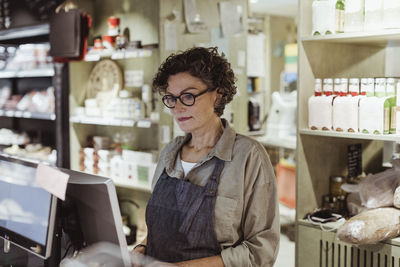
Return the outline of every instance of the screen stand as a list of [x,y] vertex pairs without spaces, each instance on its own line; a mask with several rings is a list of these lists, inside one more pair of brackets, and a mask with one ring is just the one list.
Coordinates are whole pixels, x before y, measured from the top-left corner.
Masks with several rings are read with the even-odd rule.
[[11,242],[8,240],[4,239],[4,243],[3,252],[5,253],[9,253],[10,251]]
[[44,267],[54,267],[59,266],[61,259],[61,243],[62,231],[61,220],[59,215],[61,214],[61,200],[57,199],[57,206],[55,224],[55,229],[52,246],[51,256],[47,259],[44,262]]

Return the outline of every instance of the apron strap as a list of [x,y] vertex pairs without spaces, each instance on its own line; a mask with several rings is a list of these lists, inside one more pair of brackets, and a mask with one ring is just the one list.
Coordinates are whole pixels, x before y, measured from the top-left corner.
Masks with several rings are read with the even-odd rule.
[[179,229],[179,232],[183,233],[187,233],[188,232],[197,213],[206,196],[212,197],[216,198],[216,195],[221,173],[224,165],[224,161],[218,158],[216,158],[217,161],[212,174],[209,180],[204,188],[205,190],[204,194],[200,197],[197,198],[193,203],[191,207],[186,215],[184,220],[181,225]]

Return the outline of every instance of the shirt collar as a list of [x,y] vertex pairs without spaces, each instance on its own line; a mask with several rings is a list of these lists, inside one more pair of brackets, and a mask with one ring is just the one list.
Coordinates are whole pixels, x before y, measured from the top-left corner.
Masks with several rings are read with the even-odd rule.
[[[224,130],[222,135],[217,143],[206,157],[198,163],[201,164],[206,161],[207,161],[215,156],[225,161],[232,161],[233,147],[236,137],[236,132],[230,127],[228,122],[224,119],[221,119],[224,127]],[[169,173],[174,171],[175,167],[175,162],[180,151],[183,145],[188,142],[191,138],[191,134],[187,134],[184,136],[180,136],[176,138],[172,141],[170,150],[163,159],[164,161],[164,165]]]

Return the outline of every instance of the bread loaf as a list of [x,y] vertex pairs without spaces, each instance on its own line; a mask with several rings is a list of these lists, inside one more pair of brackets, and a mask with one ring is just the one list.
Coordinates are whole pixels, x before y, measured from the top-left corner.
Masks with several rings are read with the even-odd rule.
[[400,186],[398,186],[395,191],[394,195],[394,199],[393,204],[396,208],[400,208]]
[[342,241],[353,244],[374,244],[384,240],[396,237],[400,232],[400,210],[393,208],[380,208],[376,209],[365,211],[351,218],[342,225],[338,230],[337,237]]

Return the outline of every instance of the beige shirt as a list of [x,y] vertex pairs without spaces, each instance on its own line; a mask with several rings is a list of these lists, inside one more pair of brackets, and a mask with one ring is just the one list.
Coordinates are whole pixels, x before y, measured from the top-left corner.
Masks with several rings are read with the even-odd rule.
[[153,180],[153,189],[164,168],[169,176],[188,180],[195,184],[204,186],[211,175],[215,164],[215,156],[225,161],[223,170],[221,174],[215,206],[214,221],[216,235],[222,250],[221,255],[225,266],[273,266],[278,252],[280,232],[279,213],[275,176],[268,156],[263,146],[251,138],[238,134],[223,120],[225,127],[223,134],[218,142],[208,155],[201,159],[184,178],[183,170],[180,161],[180,151],[183,145],[190,139],[190,135],[174,138],[161,152],[160,157]]

